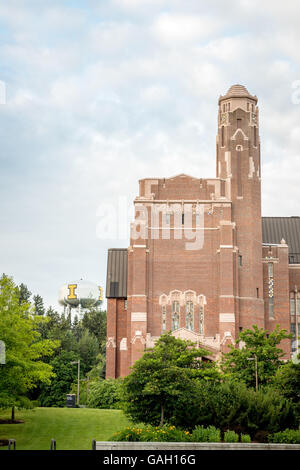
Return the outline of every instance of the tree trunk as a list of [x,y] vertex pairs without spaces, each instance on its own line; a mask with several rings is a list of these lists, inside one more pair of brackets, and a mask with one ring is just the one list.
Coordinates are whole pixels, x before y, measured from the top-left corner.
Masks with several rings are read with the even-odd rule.
[[164,409],[162,403],[161,406],[161,415],[160,426],[163,426],[164,422]]
[[11,415],[11,421],[15,421],[15,408],[13,405]]

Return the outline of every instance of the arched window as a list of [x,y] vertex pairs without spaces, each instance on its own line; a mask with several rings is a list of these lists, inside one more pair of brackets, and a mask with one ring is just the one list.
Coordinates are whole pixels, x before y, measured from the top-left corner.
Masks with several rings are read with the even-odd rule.
[[172,331],[179,329],[180,321],[180,305],[178,301],[173,301],[172,304]]
[[186,304],[186,319],[185,324],[187,329],[193,331],[194,329],[194,305],[192,301],[187,301]]

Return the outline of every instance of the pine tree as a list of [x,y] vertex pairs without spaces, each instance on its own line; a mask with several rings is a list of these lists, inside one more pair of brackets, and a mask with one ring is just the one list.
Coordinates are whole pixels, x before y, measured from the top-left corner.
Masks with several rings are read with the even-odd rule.
[[30,292],[28,288],[25,284],[21,283],[19,287],[18,286],[19,294],[19,303],[21,306],[21,303],[29,303],[32,293]]
[[35,314],[38,315],[43,316],[45,313],[44,303],[42,297],[38,294],[34,296],[33,299],[35,310]]

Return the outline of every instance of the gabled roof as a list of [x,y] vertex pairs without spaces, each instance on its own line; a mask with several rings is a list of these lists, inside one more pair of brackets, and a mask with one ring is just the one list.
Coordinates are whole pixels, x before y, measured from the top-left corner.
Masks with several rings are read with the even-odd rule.
[[280,244],[282,239],[284,239],[289,247],[289,260],[290,264],[300,264],[300,217],[296,216],[297,217],[262,217],[262,233],[263,243],[268,244]]

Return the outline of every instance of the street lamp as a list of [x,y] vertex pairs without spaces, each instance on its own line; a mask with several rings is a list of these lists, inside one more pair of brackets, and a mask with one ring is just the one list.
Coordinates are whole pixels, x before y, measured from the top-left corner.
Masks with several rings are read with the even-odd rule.
[[255,369],[256,385],[256,391],[258,391],[258,369],[257,356],[255,353],[253,358],[248,358],[246,359],[250,361],[253,360],[255,361]]
[[77,361],[73,361],[69,363],[72,364],[78,364],[78,377],[77,394],[77,404],[79,407],[79,400],[80,384],[80,359]]

